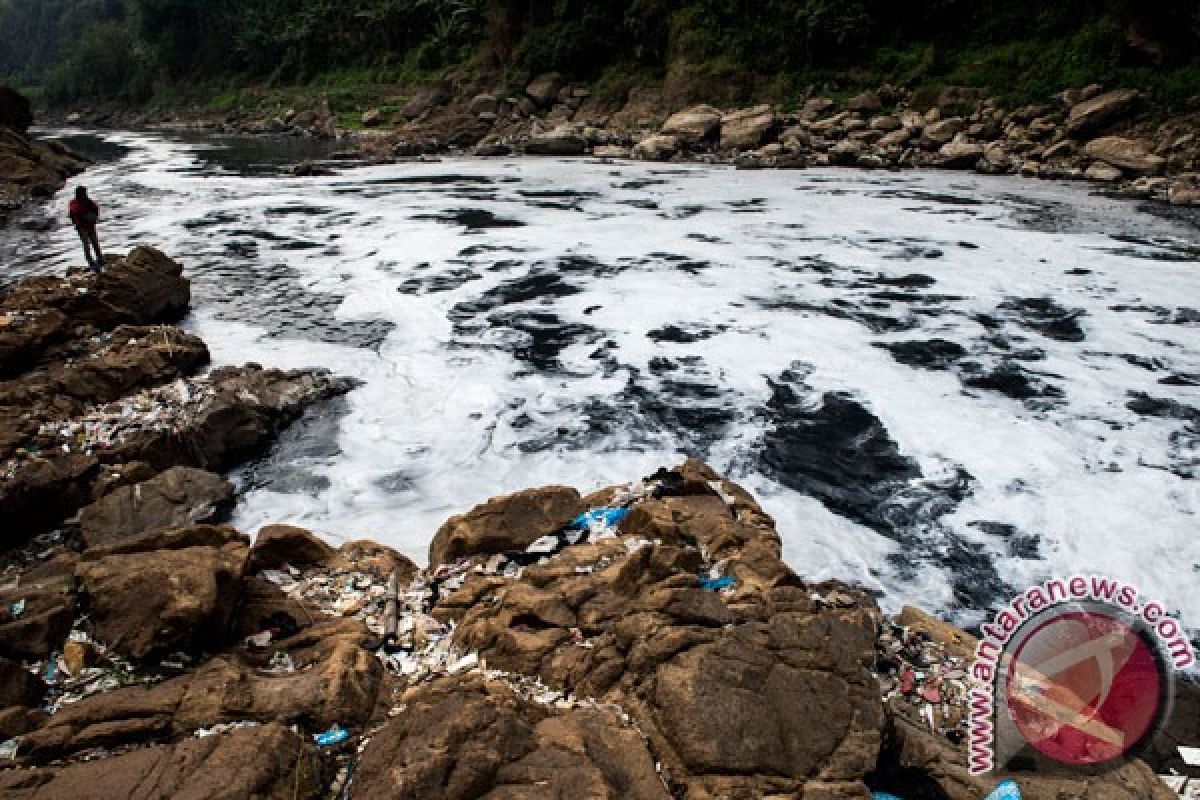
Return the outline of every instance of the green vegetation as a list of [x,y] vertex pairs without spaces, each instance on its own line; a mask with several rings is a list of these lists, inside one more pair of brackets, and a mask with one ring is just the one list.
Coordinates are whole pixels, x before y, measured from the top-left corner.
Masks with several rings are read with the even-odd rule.
[[941,83],[987,86],[1018,102],[1094,81],[1151,87],[1169,104],[1200,93],[1200,2],[1193,0],[834,0],[258,0],[0,0],[0,74],[21,85],[42,85],[47,102],[164,100],[202,88],[214,110],[245,105],[239,89],[250,86],[285,92],[297,86],[326,91],[338,107],[388,96],[396,85],[414,85],[450,67],[466,67],[512,78],[554,69],[613,92],[630,77],[664,79],[685,85],[685,94],[722,100],[740,96],[796,101],[810,87],[839,93],[886,81],[910,86]]

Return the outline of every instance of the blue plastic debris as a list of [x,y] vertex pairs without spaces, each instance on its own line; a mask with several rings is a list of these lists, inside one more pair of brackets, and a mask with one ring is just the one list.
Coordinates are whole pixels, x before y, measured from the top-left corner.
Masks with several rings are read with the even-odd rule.
[[319,746],[324,747],[340,744],[348,739],[349,735],[348,731],[342,728],[338,725],[335,725],[327,731],[313,736],[314,740]]
[[1021,800],[1021,793],[1018,785],[1014,782],[1010,780],[1006,780],[999,785],[991,794],[989,794],[986,800]]
[[701,588],[711,591],[719,591],[736,586],[736,579],[731,576],[722,576],[718,578],[701,578],[700,583]]
[[[1021,800],[1021,795],[1019,787],[1015,782],[1008,780],[1000,784],[985,800]],[[892,794],[884,792],[873,792],[872,795],[873,800],[902,800],[902,798]]]
[[630,511],[626,508],[600,508],[590,510],[579,515],[572,521],[570,528],[580,530],[587,530],[598,524],[608,527],[615,527]]

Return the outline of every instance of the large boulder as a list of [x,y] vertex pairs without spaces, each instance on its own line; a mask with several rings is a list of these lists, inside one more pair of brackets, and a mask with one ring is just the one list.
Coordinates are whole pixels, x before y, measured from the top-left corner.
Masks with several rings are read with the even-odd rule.
[[939,148],[943,145],[948,143],[966,127],[965,121],[958,117],[950,117],[925,126],[923,133],[924,138]]
[[417,688],[405,696],[406,712],[392,721],[370,740],[355,776],[355,796],[401,800],[470,800],[474,798],[627,798],[631,800],[669,800],[670,796],[656,771],[654,761],[638,731],[610,710],[585,708],[559,710],[524,699],[506,685],[475,679],[449,678]]
[[286,565],[300,568],[326,564],[336,556],[336,551],[312,533],[304,529],[288,525],[268,525],[258,531],[250,556],[250,571],[279,568]]
[[43,455],[35,455],[13,462],[6,478],[0,485],[0,545],[10,546],[22,543],[45,528],[58,522],[91,501],[89,485],[99,466],[98,458],[81,453],[65,453],[52,451]]
[[429,558],[431,567],[451,562],[459,558],[524,549],[537,540],[560,529],[585,510],[580,495],[575,489],[561,486],[551,486],[491,499],[463,515],[452,517],[437,531],[430,545]]
[[78,277],[39,276],[26,279],[4,295],[0,305],[3,311],[41,311],[55,309],[67,315],[73,323],[85,322],[107,330],[122,324],[142,325],[176,320],[188,311],[191,284],[182,275],[182,267],[157,249],[142,246],[136,248],[126,256],[109,261],[101,274]]
[[569,127],[561,127],[553,130],[537,134],[531,137],[525,146],[525,153],[533,155],[562,156],[574,156],[586,154],[588,150],[588,143],[585,137]]
[[1114,136],[1108,136],[1089,141],[1084,149],[1087,156],[1115,167],[1136,176],[1161,174],[1167,164],[1165,159],[1152,153],[1148,145],[1140,140]]
[[720,145],[723,150],[753,150],[763,145],[779,123],[774,111],[770,105],[761,105],[737,111],[721,116]]
[[1071,107],[1066,123],[1067,132],[1070,136],[1080,137],[1096,132],[1125,116],[1133,109],[1138,97],[1138,92],[1128,89],[1121,89],[1105,93]]
[[526,86],[525,92],[538,106],[547,107],[555,102],[565,82],[563,76],[555,72],[538,75]]
[[714,139],[720,131],[721,121],[721,113],[716,109],[707,105],[698,105],[677,112],[668,118],[661,129],[661,133],[673,137],[683,144],[692,145]]
[[633,155],[637,158],[650,161],[668,161],[679,151],[679,142],[674,136],[663,134],[658,134],[647,137],[636,144],[633,149]]
[[124,754],[62,766],[0,772],[0,794],[13,800],[156,800],[160,798],[206,798],[210,800],[238,800],[245,797],[261,800],[314,800],[324,795],[315,745],[304,736],[276,723],[204,737],[187,738],[177,743],[134,750]]
[[19,133],[25,133],[34,121],[30,101],[24,96],[11,87],[0,85],[0,126],[9,128]]
[[36,361],[46,347],[66,336],[69,329],[69,318],[61,312],[52,308],[33,310],[0,310],[0,377],[12,375],[29,366]]
[[[834,607],[822,606],[781,561],[779,539],[769,518],[744,491],[698,463],[690,463],[671,480],[669,496],[643,499],[620,524],[618,537],[572,547],[545,565],[528,567],[518,580],[482,576],[469,578],[462,588],[442,600],[436,613],[457,622],[453,641],[464,652],[476,652],[490,667],[537,676],[549,686],[626,709],[644,732],[678,795],[693,797],[816,796],[869,797],[861,778],[875,766],[884,718],[876,684],[863,670],[873,657],[878,610],[866,595],[843,587],[836,593],[846,599]],[[702,586],[701,579],[717,563],[731,585],[723,596]]]
[[984,155],[984,147],[978,143],[970,141],[960,134],[951,141],[941,147],[938,152],[941,157],[939,165],[947,168],[958,169],[969,169],[974,167]]
[[145,482],[120,488],[82,510],[79,528],[88,547],[112,544],[122,539],[151,532],[220,521],[232,508],[234,500],[234,486],[214,473],[187,467],[174,467]]
[[112,548],[97,548],[85,554],[75,571],[89,611],[89,623],[93,636],[120,654],[137,659],[178,648],[194,649],[219,645],[224,641],[239,594],[248,548],[244,537],[227,528],[217,541],[199,543],[182,537],[175,540],[150,533],[134,541],[150,550],[131,553],[119,543]]

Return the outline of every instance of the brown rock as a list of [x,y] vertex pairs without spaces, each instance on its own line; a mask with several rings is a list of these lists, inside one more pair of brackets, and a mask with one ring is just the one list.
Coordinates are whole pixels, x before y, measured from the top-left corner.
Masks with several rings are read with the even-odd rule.
[[905,606],[895,620],[896,624],[925,633],[933,640],[943,645],[950,654],[957,656],[969,662],[974,659],[978,640],[955,626],[912,606]]
[[80,530],[88,547],[111,545],[124,538],[164,530],[220,521],[232,508],[234,500],[233,485],[214,473],[187,467],[174,467],[147,481],[121,488],[83,509],[80,519]]
[[98,342],[91,338],[89,330],[60,347],[53,347],[42,355],[44,363],[12,380],[0,382],[0,406],[19,407],[33,410],[46,419],[60,419],[80,413],[90,404],[107,403],[145,387],[169,382],[191,373],[209,361],[209,352],[201,340],[172,327],[119,326],[106,341]]
[[566,82],[561,74],[552,72],[543,74],[536,77],[526,86],[525,92],[538,106],[548,107],[557,99],[559,92]]
[[1077,104],[1071,108],[1066,124],[1068,134],[1075,137],[1083,136],[1100,130],[1128,114],[1133,107],[1138,97],[1137,91],[1121,89],[1102,94]]
[[40,703],[46,691],[46,685],[40,678],[20,665],[6,658],[0,657],[0,708],[15,706],[33,707]]
[[41,308],[19,315],[6,314],[4,310],[0,310],[0,362],[0,376],[13,375],[34,363],[48,345],[64,338],[67,334],[69,320],[62,312],[50,308]]
[[[916,772],[933,783],[936,790],[949,800],[978,800],[994,788],[999,776],[990,777],[987,781],[970,775],[966,769],[965,749],[927,731],[921,722],[893,714],[889,737],[881,758],[881,771],[901,771]],[[1112,772],[1089,777],[1083,776],[1067,778],[1022,774],[1009,776],[1019,784],[1022,796],[1028,800],[1062,800],[1066,798],[1079,798],[1083,800],[1169,800],[1175,796],[1143,762],[1131,762]]]
[[311,742],[278,723],[201,738],[189,738],[175,744],[142,749],[112,757],[61,767],[0,771],[0,793],[13,800],[146,800],[200,798],[215,800],[240,800],[247,797],[262,800],[315,800],[322,795],[322,783],[317,766],[317,751]]
[[266,569],[276,569],[289,564],[295,567],[324,565],[336,555],[334,549],[310,532],[304,529],[288,525],[268,525],[259,530],[251,550],[249,570],[254,572]]
[[720,147],[724,150],[753,150],[763,145],[777,125],[777,118],[770,105],[760,105],[752,108],[744,109],[727,114],[721,118]]
[[878,93],[871,90],[867,90],[851,98],[847,101],[846,108],[852,111],[857,111],[870,112],[877,111],[882,108],[883,103]]
[[[90,749],[158,741],[188,736],[201,727],[240,721],[275,722],[301,725],[311,732],[323,731],[336,723],[355,728],[366,723],[374,707],[383,676],[382,664],[363,647],[368,635],[362,624],[350,619],[324,620],[270,647],[256,668],[232,656],[217,657],[191,672],[152,686],[133,686],[91,696],[63,708],[23,741],[21,755],[39,764]],[[291,671],[264,671],[270,658],[276,651],[288,653],[296,668]]]
[[401,110],[401,114],[405,119],[414,120],[423,116],[449,101],[453,95],[450,86],[443,81],[421,88],[417,93]]
[[948,143],[966,127],[962,118],[952,117],[931,123],[925,127],[923,133],[923,137],[939,147]]
[[874,118],[870,121],[869,126],[872,130],[878,130],[886,133],[900,130],[904,127],[899,118],[893,115],[881,115]]
[[1121,170],[1113,166],[1102,161],[1098,161],[1092,163],[1087,169],[1084,174],[1088,179],[1103,182],[1115,182],[1121,180],[1123,174]]
[[157,652],[179,647],[188,648],[217,645],[224,641],[239,592],[242,573],[248,550],[242,542],[232,541],[220,548],[205,546],[111,555],[81,562],[76,573],[88,603],[90,624],[94,636],[122,654],[139,660]]
[[662,134],[647,137],[636,144],[632,150],[634,157],[644,160],[655,161],[667,161],[679,151],[679,142],[674,136]]
[[532,155],[561,156],[574,156],[586,154],[588,147],[587,140],[572,129],[567,127],[561,127],[550,131],[534,135],[525,145],[525,153]]
[[56,276],[38,276],[24,280],[4,296],[0,309],[40,311],[54,309],[64,313],[74,323],[86,322],[107,330],[122,324],[143,325],[177,319],[186,312],[190,301],[190,284],[182,275],[182,267],[154,248],[137,247],[125,257],[111,260],[100,275],[90,275],[77,279],[66,279]]
[[397,574],[400,585],[407,585],[416,575],[417,567],[410,559],[392,548],[369,541],[353,541],[344,544],[338,549],[331,565],[334,570],[362,572],[373,576],[381,582],[386,582],[391,574]]
[[98,460],[92,456],[76,453],[53,453],[46,457],[33,457],[18,461],[15,472],[0,484],[0,544],[9,547],[22,543],[29,537],[58,522],[67,514],[91,501],[88,485],[98,466]]
[[[49,577],[42,581],[26,580],[23,585],[0,593],[0,655],[15,660],[40,659],[60,649],[73,625],[75,617],[75,601],[71,591],[71,579],[67,577]],[[15,613],[17,608],[21,608],[20,613]]]
[[721,115],[717,109],[707,105],[698,105],[675,113],[668,118],[664,124],[661,133],[674,137],[681,143],[692,145],[714,139],[720,131]]
[[369,743],[355,777],[355,794],[365,797],[388,797],[397,800],[450,800],[538,798],[627,798],[631,800],[666,800],[670,797],[655,771],[654,762],[639,734],[608,711],[596,709],[557,710],[524,700],[503,684],[447,678],[411,691],[405,696],[406,712],[390,722]]
[[1164,158],[1152,153],[1147,143],[1140,140],[1112,136],[1095,139],[1088,142],[1084,149],[1086,155],[1121,169],[1134,175],[1158,175],[1163,171],[1166,162]]
[[966,169],[973,168],[983,156],[984,150],[982,145],[968,140],[960,133],[955,139],[942,146],[938,151],[941,157],[940,166],[956,169]]
[[578,492],[570,487],[552,486],[519,492],[508,496],[493,498],[464,515],[452,517],[436,533],[430,546],[430,565],[435,566],[453,561],[461,557],[523,549],[541,537],[559,530],[584,510]]
[[[458,621],[453,640],[462,651],[475,652],[492,667],[540,676],[548,685],[625,708],[649,739],[677,794],[695,797],[789,796],[843,790],[851,797],[867,797],[861,778],[876,762],[883,716],[875,683],[864,677],[862,666],[872,659],[877,612],[868,596],[843,588],[850,600],[838,609],[821,607],[780,560],[780,543],[771,521],[746,492],[699,462],[688,462],[671,477],[669,496],[641,501],[619,526],[622,537],[573,547],[545,565],[528,567],[519,581],[476,576],[439,604],[438,615]],[[721,595],[699,589],[698,575],[706,569],[699,550],[736,580],[733,590]],[[643,539],[681,543],[644,545],[631,552],[627,543]]]

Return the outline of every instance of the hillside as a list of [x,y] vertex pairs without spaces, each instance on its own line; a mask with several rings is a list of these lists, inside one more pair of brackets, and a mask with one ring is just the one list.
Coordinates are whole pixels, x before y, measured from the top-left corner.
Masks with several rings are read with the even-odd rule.
[[453,69],[520,86],[534,74],[552,71],[614,93],[645,83],[661,84],[675,107],[699,101],[726,104],[763,100],[792,106],[815,92],[834,94],[886,83],[909,87],[940,83],[976,86],[999,92],[1013,104],[1044,99],[1065,87],[1093,83],[1150,89],[1164,108],[1178,105],[1200,92],[1200,3],[1165,0],[1066,0],[1052,5],[1028,0],[733,0],[619,0],[603,3],[568,0],[275,0],[251,4],[193,0],[8,0],[0,4],[0,73],[19,85],[42,88],[43,101],[53,105],[102,101],[130,104],[195,102],[235,104],[239,89],[314,86],[329,91],[335,112],[358,106],[387,87],[421,85]]

